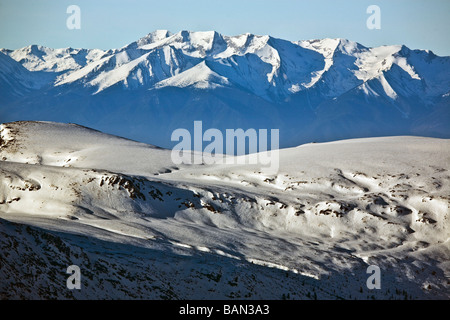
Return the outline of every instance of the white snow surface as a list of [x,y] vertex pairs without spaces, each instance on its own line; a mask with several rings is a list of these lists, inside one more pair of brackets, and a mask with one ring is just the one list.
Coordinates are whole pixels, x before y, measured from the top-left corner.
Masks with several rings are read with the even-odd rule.
[[[432,99],[447,92],[450,85],[449,78],[448,60],[435,60],[433,54],[427,51],[412,50],[400,45],[393,45],[370,48],[346,39],[332,39],[289,41],[262,35],[245,34],[234,36],[226,36],[214,31],[181,31],[174,34],[166,30],[157,30],[121,48],[108,50],[63,48],[55,49],[34,45],[15,50],[0,49],[31,72],[41,71],[53,75],[48,80],[53,87],[74,84],[92,88],[94,94],[116,85],[131,88],[143,87],[149,89],[165,87],[185,87],[187,82],[198,89],[209,89],[222,86],[224,82],[238,86],[266,99],[284,99],[303,90],[325,85],[329,90],[323,93],[329,98],[334,98],[358,86],[363,86],[372,79],[379,79],[387,98],[395,100],[398,94],[393,84],[401,83],[411,89],[404,91],[405,97],[419,95]],[[189,80],[181,80],[178,74],[187,71]],[[199,62],[206,62],[208,69],[198,68]]]
[[[305,145],[280,151],[280,165],[278,173],[266,175],[260,166],[255,164],[173,165],[170,156],[171,151],[109,135],[77,125],[47,122],[14,122],[0,125],[0,229],[6,264],[0,270],[0,292],[9,297],[52,297],[69,298],[50,275],[51,264],[36,269],[43,284],[57,289],[45,293],[32,289],[28,295],[16,282],[28,283],[20,271],[39,266],[25,266],[29,249],[62,267],[66,264],[81,264],[85,271],[95,273],[93,280],[85,279],[85,289],[73,294],[79,297],[196,298],[283,298],[313,298],[313,291],[319,299],[360,299],[449,298],[448,286],[450,249],[450,140],[407,136],[359,139]],[[368,290],[366,286],[368,265],[379,265],[382,273],[382,290]],[[142,272],[148,272],[157,285],[147,288]],[[92,270],[97,263],[111,271]],[[108,281],[116,278],[120,289]],[[50,246],[49,239],[62,239]],[[36,239],[49,245],[47,249],[38,243]],[[7,244],[18,240],[15,247]]]

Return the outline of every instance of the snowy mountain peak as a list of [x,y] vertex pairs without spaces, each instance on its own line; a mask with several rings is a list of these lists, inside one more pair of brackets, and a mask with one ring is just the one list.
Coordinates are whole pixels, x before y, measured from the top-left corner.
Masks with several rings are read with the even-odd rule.
[[159,82],[155,85],[156,88],[171,87],[180,87],[178,88],[193,87],[199,89],[216,89],[214,88],[225,86],[229,84],[228,79],[216,73],[210,69],[207,65],[205,61],[203,61],[196,66],[189,69],[170,78],[163,80]]
[[[157,30],[120,49],[108,51],[66,48],[62,49],[52,49],[34,45],[11,51],[2,51],[31,71],[41,71],[58,73],[52,78],[56,85],[80,84],[96,93],[117,84],[129,89],[144,86],[149,89],[156,85],[180,83],[176,78],[172,82],[168,79],[197,65],[201,61],[208,61],[209,68],[220,77],[228,79],[229,83],[249,91],[267,100],[284,99],[305,90],[319,90],[329,98],[334,98],[363,83],[383,76],[384,88],[393,87],[390,82],[407,81],[397,79],[394,70],[390,76],[385,77],[383,73],[390,72],[392,65],[397,65],[414,80],[427,78],[417,72],[421,67],[416,67],[417,59],[411,59],[411,55],[418,55],[427,62],[433,62],[435,56],[425,51],[412,51],[404,46],[386,46],[375,48],[368,48],[356,42],[341,38],[299,41],[295,42],[274,38],[267,35],[256,35],[248,33],[236,36],[224,36],[215,31],[191,31],[183,30],[174,34],[167,30]],[[204,74],[198,74],[199,79],[193,82],[204,82]],[[433,88],[433,95],[441,95],[445,93]],[[449,83],[447,79],[443,84],[438,84],[441,89]],[[201,88],[210,88],[215,86],[202,85]],[[190,80],[196,73],[190,72]],[[430,83],[435,82],[431,76]]]
[[[361,129],[383,135],[385,131],[377,129],[386,121],[390,134],[399,128],[397,121],[409,120],[399,131],[408,133],[413,122],[421,123],[420,127],[433,136],[440,136],[449,132],[447,109],[450,81],[450,57],[440,57],[426,50],[413,50],[401,45],[369,47],[343,38],[290,41],[269,36],[248,33],[232,36],[223,35],[215,31],[192,31],[184,30],[174,33],[164,30],[156,30],[122,48],[109,50],[64,48],[53,49],[35,45],[15,50],[1,50],[9,59],[2,59],[0,70],[0,87],[9,88],[0,100],[6,110],[0,116],[12,120],[22,119],[22,114],[36,114],[39,108],[33,109],[34,104],[55,106],[55,99],[65,106],[80,98],[90,100],[93,94],[103,107],[118,104],[117,110],[121,110],[122,104],[131,108],[136,107],[131,101],[142,104],[142,110],[165,110],[186,107],[193,116],[204,110],[224,108],[231,121],[232,115],[241,114],[247,120],[254,105],[278,126],[282,123],[302,119],[335,119],[311,127],[311,133],[301,138],[292,137],[296,143],[314,140],[319,136],[342,131],[342,137],[353,137],[357,129],[349,129],[348,121],[354,117],[377,122],[377,126]],[[27,111],[19,112],[17,97],[26,97],[20,103]],[[343,124],[337,129],[323,132],[324,127],[334,127],[335,123]],[[131,95],[130,102],[115,98]],[[143,121],[135,111],[136,121]],[[248,122],[242,120],[241,126],[249,126]],[[285,105],[288,115],[281,114]],[[51,110],[65,114],[64,110]],[[176,91],[173,97],[166,94]],[[83,122],[87,117],[80,115]],[[423,121],[433,123],[424,125]]]
[[336,49],[340,50],[339,51],[348,55],[354,55],[363,51],[366,51],[367,49],[366,47],[356,42],[345,39],[340,38],[336,40],[338,40],[338,44]]
[[166,30],[157,30],[153,32],[152,32],[141,38],[140,38],[137,42],[138,47],[139,47],[152,43],[165,39],[173,35],[170,31]]

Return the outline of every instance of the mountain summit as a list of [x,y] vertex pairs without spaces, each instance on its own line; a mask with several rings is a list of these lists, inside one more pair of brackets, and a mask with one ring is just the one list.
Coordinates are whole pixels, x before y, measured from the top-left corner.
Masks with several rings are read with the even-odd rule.
[[121,48],[108,50],[67,48],[55,49],[34,45],[15,50],[0,49],[0,121],[31,120],[47,120],[78,123],[112,133],[167,147],[171,146],[170,133],[177,128],[191,129],[194,120],[202,120],[206,126],[218,128],[280,128],[281,146],[297,145],[309,141],[324,141],[348,138],[387,135],[420,135],[450,138],[450,100],[450,57],[440,57],[427,50],[413,50],[401,45],[368,48],[358,43],[343,39],[332,39],[289,41],[272,37],[249,34],[226,36],[213,31],[198,32],[157,30]]

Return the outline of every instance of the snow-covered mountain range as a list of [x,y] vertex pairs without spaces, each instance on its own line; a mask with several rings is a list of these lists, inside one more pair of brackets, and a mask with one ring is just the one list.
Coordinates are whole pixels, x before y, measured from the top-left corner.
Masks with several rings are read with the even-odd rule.
[[[346,140],[328,143],[313,143],[280,150],[280,168],[278,173],[267,175],[257,164],[172,165],[169,150],[128,140],[76,125],[48,122],[15,122],[1,124],[0,130],[0,298],[5,299],[74,299],[348,299],[449,299],[450,223],[450,141],[445,139],[413,137],[388,137]],[[66,268],[71,265],[79,266],[81,273],[81,290],[68,290]],[[366,287],[368,265],[378,266],[381,271],[381,290]]]
[[226,36],[213,31],[201,32],[183,31],[173,34],[165,30],[159,30],[121,48],[108,50],[91,49],[53,49],[35,45],[15,50],[0,49],[0,121],[29,120],[47,120],[78,123],[108,132],[166,147],[171,145],[170,134],[174,129],[182,127],[190,129],[194,120],[202,120],[206,126],[218,128],[280,128],[281,146],[297,145],[309,141],[326,141],[344,138],[407,134],[441,137],[450,137],[450,57],[440,57],[427,50],[413,50],[401,45],[396,45],[368,48],[358,43],[343,39],[288,41],[271,37],[249,34]]

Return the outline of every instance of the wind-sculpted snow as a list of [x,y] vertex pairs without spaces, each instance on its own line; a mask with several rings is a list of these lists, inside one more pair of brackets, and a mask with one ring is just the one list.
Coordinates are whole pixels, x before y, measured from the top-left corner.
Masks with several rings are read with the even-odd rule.
[[213,124],[220,114],[220,129],[233,128],[242,123],[248,128],[282,128],[280,146],[287,147],[313,141],[331,141],[347,138],[414,134],[445,138],[450,137],[448,106],[448,95],[450,88],[450,57],[440,57],[427,50],[412,50],[402,45],[392,45],[370,48],[346,39],[326,39],[289,41],[265,35],[246,34],[235,36],[225,36],[214,31],[198,32],[183,31],[173,34],[165,30],[157,30],[121,48],[108,50],[63,48],[55,49],[34,45],[15,50],[1,49],[0,62],[0,118],[2,122],[22,120],[49,120],[61,122],[74,122],[118,135],[171,148],[170,135],[172,131],[196,120]]
[[[280,150],[280,170],[268,176],[258,165],[171,165],[169,150],[112,136],[80,126],[48,122],[16,122],[2,124],[0,134],[0,234],[0,295],[5,298],[40,298],[215,299],[283,299],[342,299],[448,299],[450,192],[450,144],[448,140],[416,137],[390,137],[307,144],[294,148]],[[74,292],[66,288],[66,268],[73,263],[81,268],[82,289]],[[381,270],[381,290],[369,290],[366,286],[368,265],[378,265]]]

